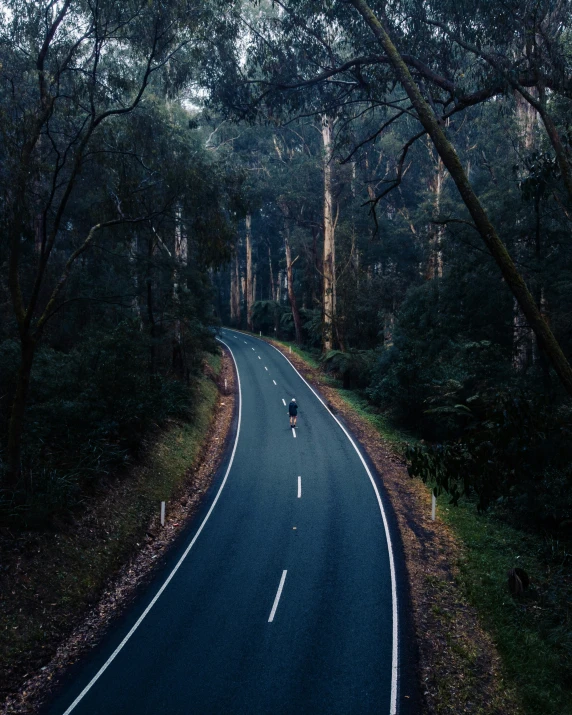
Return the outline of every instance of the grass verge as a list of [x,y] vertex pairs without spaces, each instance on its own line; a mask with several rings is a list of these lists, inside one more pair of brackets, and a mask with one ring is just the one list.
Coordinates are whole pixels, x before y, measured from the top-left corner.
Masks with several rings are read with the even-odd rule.
[[[493,636],[507,673],[516,685],[526,713],[533,715],[570,715],[572,711],[572,582],[570,576],[571,555],[566,546],[550,538],[525,533],[489,515],[478,514],[473,504],[462,504],[458,507],[443,505],[439,510],[439,516],[451,526],[464,547],[458,573],[459,582],[478,611],[485,626]],[[523,568],[530,576],[531,586],[520,598],[512,598],[507,587],[507,570],[516,566]]]

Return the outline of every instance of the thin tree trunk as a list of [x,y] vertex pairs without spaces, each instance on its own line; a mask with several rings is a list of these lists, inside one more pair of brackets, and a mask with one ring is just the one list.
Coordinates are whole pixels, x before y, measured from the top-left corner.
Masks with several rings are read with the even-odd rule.
[[[534,360],[534,351],[536,347],[535,335],[531,329],[523,312],[515,298],[513,298],[513,368],[519,372],[524,372]],[[532,149],[534,141],[534,134],[533,129],[536,116],[536,111],[519,93],[515,92],[517,122],[520,130],[519,139],[522,148],[528,151]],[[513,250],[517,259],[526,264],[527,239],[517,239]],[[537,260],[540,259],[539,247],[537,239]],[[537,209],[536,213],[537,221],[537,233],[539,228],[538,224],[539,213]],[[524,172],[520,178],[524,178]]]
[[237,243],[233,259],[231,266],[230,275],[231,282],[230,287],[230,311],[231,323],[236,326],[240,326],[240,318],[241,314],[240,303],[240,287],[239,264],[239,244],[237,239]]
[[138,249],[138,239],[137,232],[136,229],[133,233],[129,248],[129,262],[131,275],[131,279],[134,293],[131,303],[133,313],[139,325],[140,330],[143,331],[143,324],[139,299],[139,281],[137,261]]
[[396,76],[408,95],[420,121],[432,140],[445,165],[453,179],[481,237],[500,269],[504,279],[515,297],[568,394],[572,397],[572,369],[551,330],[538,308],[534,299],[492,224],[468,180],[457,153],[445,134],[432,110],[421,94],[407,67],[385,29],[364,0],[349,0],[366,21],[394,67]]
[[252,331],[253,329],[252,317],[253,295],[252,259],[252,247],[251,224],[251,214],[247,213],[245,221],[246,221],[246,284],[245,288],[246,296],[247,324],[248,330]]
[[21,476],[21,451],[25,412],[29,389],[34,355],[36,344],[29,334],[21,337],[21,359],[8,429],[7,455],[8,471],[4,483],[7,488],[12,489],[17,487]]
[[150,344],[150,352],[149,350],[150,361],[149,370],[153,382],[156,371],[156,324],[154,316],[153,303],[153,277],[152,272],[154,248],[154,239],[150,235],[148,245],[148,255],[146,275],[146,280],[147,316],[149,324]]
[[269,263],[269,284],[270,288],[269,293],[269,299],[276,302],[276,288],[273,271],[272,261],[271,248],[270,242],[267,238],[268,257]]
[[[443,274],[442,242],[444,230],[443,226],[434,224],[431,228],[431,233],[429,243],[429,248],[430,252],[427,273],[427,279],[441,278]],[[432,186],[434,196],[433,207],[436,220],[440,215],[443,186],[445,175],[445,168],[441,157],[437,156],[437,163],[436,172]],[[415,227],[412,227],[413,232]]]
[[312,267],[310,276],[311,290],[311,296],[312,308],[315,308],[321,305],[318,288],[318,279],[321,275],[322,272],[319,264],[318,241],[318,230],[316,226],[312,226]]
[[172,367],[175,373],[182,377],[185,375],[185,368],[183,338],[183,323],[181,319],[181,302],[180,298],[181,292],[181,270],[186,267],[188,258],[188,244],[186,232],[183,229],[181,222],[181,213],[179,208],[176,218],[174,252],[175,263],[173,271],[173,286],[172,291],[174,316],[173,329]]
[[241,288],[240,265],[238,250],[235,256],[234,270],[235,274],[235,286],[236,294],[235,298],[236,302],[236,323],[239,327],[241,324]]
[[332,178],[332,158],[333,154],[332,141],[332,121],[326,114],[322,119],[323,163],[324,185],[324,225],[323,270],[323,317],[322,340],[322,352],[329,352],[333,346],[333,326],[335,311],[335,223],[333,213]]
[[301,322],[294,291],[292,262],[289,238],[289,228],[286,226],[284,235],[285,249],[287,277],[288,296],[291,307],[295,330],[295,339],[297,344],[302,345],[302,339]]

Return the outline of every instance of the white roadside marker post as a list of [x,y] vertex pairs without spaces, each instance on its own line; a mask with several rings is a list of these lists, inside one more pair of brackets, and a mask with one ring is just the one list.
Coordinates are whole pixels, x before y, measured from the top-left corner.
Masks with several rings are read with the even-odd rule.
[[291,346],[289,346],[289,352],[291,355],[292,351]]
[[165,524],[165,501],[161,501],[161,517],[160,515],[161,522],[161,526],[164,526]]
[[227,391],[227,380],[225,377],[225,383],[224,381],[225,387],[225,394]]
[[434,492],[432,492],[432,508],[431,517],[434,522],[436,518],[436,498]]

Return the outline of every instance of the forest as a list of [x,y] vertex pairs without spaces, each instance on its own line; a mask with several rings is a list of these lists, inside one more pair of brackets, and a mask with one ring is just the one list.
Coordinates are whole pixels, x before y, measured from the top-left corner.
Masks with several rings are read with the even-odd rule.
[[353,392],[399,431],[409,472],[454,504],[465,501],[528,533],[546,534],[570,544],[572,528],[572,4],[566,0],[325,0],[125,0],[3,0],[0,6],[0,522],[3,529],[58,531],[84,509],[101,481],[124,473],[144,455],[144,444],[173,421],[193,422],[205,356],[217,352],[215,337],[221,325],[290,343],[312,357],[335,384]]

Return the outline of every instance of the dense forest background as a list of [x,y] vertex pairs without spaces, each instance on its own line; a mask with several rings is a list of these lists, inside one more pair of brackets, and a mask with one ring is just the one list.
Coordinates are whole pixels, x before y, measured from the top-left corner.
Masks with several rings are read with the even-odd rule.
[[567,530],[572,522],[571,370],[572,256],[572,44],[569,2],[371,2],[244,2],[84,3],[67,0],[58,3],[4,2],[0,42],[0,226],[0,421],[3,519],[44,519],[75,502],[98,475],[112,472],[135,455],[144,435],[171,417],[192,419],[193,385],[205,350],[214,350],[213,328],[221,323],[293,341],[319,354],[326,368],[412,434],[429,442],[409,449],[410,469],[458,499],[463,493],[531,525]]

